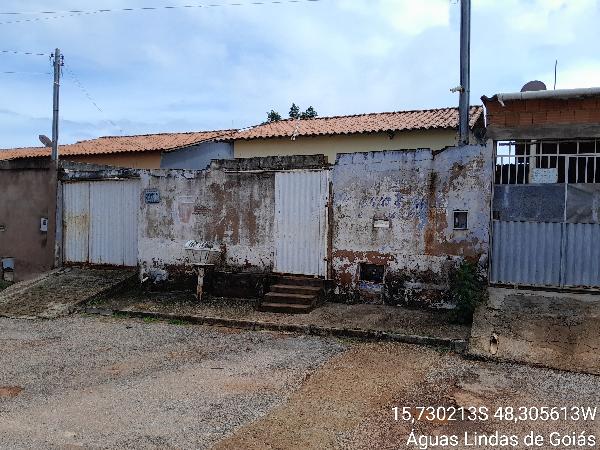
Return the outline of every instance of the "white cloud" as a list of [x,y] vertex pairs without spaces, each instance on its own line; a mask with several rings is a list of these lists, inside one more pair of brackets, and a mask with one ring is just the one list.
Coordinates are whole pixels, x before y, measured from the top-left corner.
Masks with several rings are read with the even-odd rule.
[[[570,67],[562,69],[559,65],[557,77],[557,89],[581,88],[596,87],[600,87],[600,62],[596,62],[594,63],[583,63]],[[547,74],[547,80],[553,79],[553,74]],[[552,84],[548,83],[548,87],[551,88]]]
[[[62,136],[66,142],[95,135],[118,132],[106,119],[112,120],[127,133],[218,128],[244,126],[262,121],[267,110],[274,108],[286,115],[292,100],[304,107],[312,105],[323,115],[437,107],[457,104],[458,98],[448,90],[458,84],[458,27],[459,5],[450,0],[324,0],[320,2],[273,5],[254,5],[133,13],[111,13],[16,25],[0,25],[0,48],[48,52],[57,45],[64,51],[67,63],[105,113],[99,113],[67,75],[63,83],[61,99]],[[600,2],[586,0],[473,0],[472,63],[472,102],[483,94],[518,90],[527,80],[541,78],[549,84],[555,59],[559,59],[559,88],[596,81],[600,61],[595,48],[600,39]],[[48,133],[51,114],[51,81],[48,77],[0,76],[0,94],[4,105],[19,114],[0,121],[0,146],[37,145],[37,134]],[[47,58],[0,56],[0,70],[50,71]],[[0,10],[37,10],[48,9],[47,1],[3,0]],[[192,3],[188,0],[128,0],[128,7]],[[56,0],[51,7],[58,9],[83,8],[80,0]],[[101,7],[124,7],[121,0],[105,0]]]
[[368,17],[375,17],[403,34],[412,35],[420,34],[430,28],[440,26],[448,26],[450,17],[450,0],[423,0],[419,1],[409,0],[339,0],[337,4],[338,8],[352,12],[359,16]]

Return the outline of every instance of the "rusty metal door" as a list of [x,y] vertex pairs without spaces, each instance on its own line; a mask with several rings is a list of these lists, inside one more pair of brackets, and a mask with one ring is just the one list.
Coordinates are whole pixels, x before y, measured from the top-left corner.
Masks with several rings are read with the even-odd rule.
[[324,170],[318,171],[303,171],[281,172],[276,173],[275,182],[275,273],[297,274],[326,277],[327,271],[327,207],[329,192],[329,172]]
[[65,183],[63,187],[63,196],[64,258],[65,262],[77,262],[125,266],[135,266],[137,262],[137,219],[140,197],[139,180],[111,180],[109,181],[89,181]]

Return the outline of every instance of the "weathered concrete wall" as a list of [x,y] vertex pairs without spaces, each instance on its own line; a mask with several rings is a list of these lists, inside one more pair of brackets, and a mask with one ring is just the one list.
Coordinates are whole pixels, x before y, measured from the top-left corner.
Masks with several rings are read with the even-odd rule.
[[176,277],[178,273],[186,273],[191,269],[190,260],[184,248],[184,243],[191,239],[214,243],[225,248],[223,262],[224,270],[271,273],[274,263],[275,171],[316,168],[326,165],[324,155],[304,156],[273,157],[238,160],[213,160],[210,168],[202,171],[180,170],[161,170],[139,171],[142,191],[155,188],[160,194],[160,202],[153,204],[141,203],[138,229],[138,259],[143,273],[158,281]]
[[142,203],[139,218],[138,256],[142,271],[157,279],[177,271],[179,267],[189,265],[189,259],[184,249],[185,242],[191,239],[212,242],[226,247],[224,265],[235,270],[258,271],[270,271],[273,265],[274,183],[274,172],[228,172],[216,169],[202,171],[163,170],[145,171],[141,174],[141,189],[158,189],[161,203],[153,204]]
[[596,295],[539,291],[530,291],[496,288],[489,288],[489,302],[476,310],[468,352],[476,356],[495,359],[533,363],[564,370],[579,371],[600,374],[600,297]]
[[[333,170],[333,267],[334,277],[343,293],[353,295],[362,290],[372,292],[374,300],[395,303],[426,303],[442,303],[449,272],[462,257],[484,263],[488,251],[489,233],[491,166],[491,146],[469,146],[464,147],[450,147],[438,153],[428,150],[414,150],[349,154],[339,155]],[[361,263],[385,265],[384,287],[361,282],[359,275]],[[468,230],[453,229],[453,214],[455,210],[468,211]],[[374,228],[375,220],[386,220],[389,228]]]
[[[52,268],[54,261],[55,214],[56,196],[56,173],[49,161],[36,159],[20,161],[4,161],[0,163],[0,259],[7,257],[15,258],[14,276],[16,281],[27,279]],[[43,217],[49,219],[48,232],[40,231],[40,222]]]

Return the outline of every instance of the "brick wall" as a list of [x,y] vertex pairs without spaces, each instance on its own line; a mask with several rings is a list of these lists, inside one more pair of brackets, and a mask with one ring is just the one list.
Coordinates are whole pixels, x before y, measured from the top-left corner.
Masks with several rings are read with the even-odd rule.
[[523,127],[541,125],[568,124],[600,124],[600,97],[587,97],[572,99],[536,99],[505,101],[505,107],[498,100],[494,98],[484,102],[486,107],[487,126],[502,127]]

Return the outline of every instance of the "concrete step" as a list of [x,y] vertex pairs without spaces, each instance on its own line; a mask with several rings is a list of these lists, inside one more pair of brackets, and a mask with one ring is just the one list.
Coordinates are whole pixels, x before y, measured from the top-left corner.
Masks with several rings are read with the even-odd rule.
[[306,286],[313,286],[323,288],[325,283],[325,281],[321,279],[312,277],[294,276],[286,276],[282,275],[277,278],[276,285],[283,285]]
[[285,284],[277,284],[270,287],[270,292],[283,293],[297,294],[308,295],[317,295],[321,292],[322,288],[318,286],[289,285]]
[[309,313],[312,309],[312,305],[298,304],[278,303],[268,302],[264,302],[259,306],[259,310],[265,312],[285,313],[292,314],[305,314]]
[[289,293],[269,292],[264,296],[263,302],[272,303],[289,304],[293,304],[312,305],[316,301],[317,297],[316,295],[297,294]]

